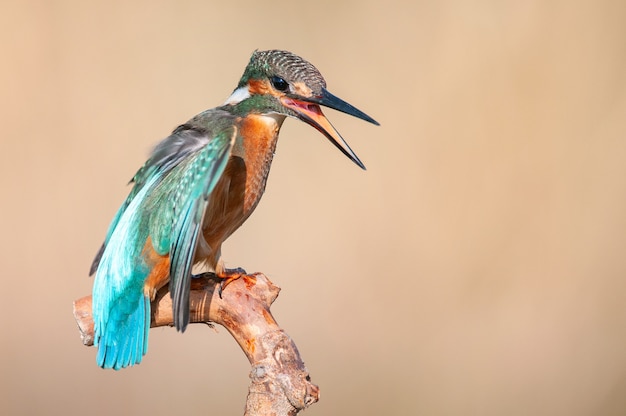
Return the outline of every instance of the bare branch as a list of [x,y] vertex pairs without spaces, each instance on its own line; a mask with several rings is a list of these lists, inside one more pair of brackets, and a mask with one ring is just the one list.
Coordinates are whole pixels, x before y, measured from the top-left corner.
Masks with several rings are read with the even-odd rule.
[[[245,415],[295,415],[305,408],[319,400],[319,388],[311,382],[306,368],[293,341],[277,324],[270,311],[270,306],[277,297],[280,290],[265,275],[259,273],[232,281],[224,291],[221,299],[217,294],[216,288],[220,280],[213,277],[204,277],[192,279],[190,298],[190,322],[195,323],[216,323],[225,327],[235,339],[248,358],[252,366],[250,376],[251,380],[246,405]],[[92,316],[91,295],[74,301],[74,315],[78,325],[84,345],[93,345],[94,331]],[[166,286],[158,292],[152,306],[152,327],[173,325],[172,305],[168,290]]]

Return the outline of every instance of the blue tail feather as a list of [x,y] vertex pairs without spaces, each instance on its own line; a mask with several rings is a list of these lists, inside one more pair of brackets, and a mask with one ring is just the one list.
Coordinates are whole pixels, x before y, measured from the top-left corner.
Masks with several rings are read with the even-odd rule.
[[97,357],[97,364],[103,368],[119,369],[140,363],[148,347],[148,333],[150,326],[150,300],[142,294],[136,303],[135,310],[128,314],[123,312],[110,314],[109,319],[104,328],[96,327],[98,352]]
[[156,179],[153,179],[139,192],[119,217],[115,226],[108,239],[97,269],[93,289],[93,311],[95,338],[93,343],[98,347],[97,364],[104,368],[119,369],[140,363],[148,347],[148,333],[150,326],[150,300],[144,293],[144,283],[149,273],[149,268],[145,263],[141,254],[147,238],[146,227],[142,225],[144,211],[141,206],[149,189]]

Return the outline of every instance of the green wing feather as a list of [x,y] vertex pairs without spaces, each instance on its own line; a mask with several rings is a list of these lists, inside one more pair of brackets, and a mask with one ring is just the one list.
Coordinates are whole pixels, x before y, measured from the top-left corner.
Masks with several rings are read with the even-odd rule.
[[192,265],[204,214],[207,207],[209,196],[225,169],[234,139],[234,128],[218,132],[202,149],[174,168],[158,187],[163,190],[152,204],[155,210],[149,225],[154,248],[160,254],[170,254],[170,292],[173,300],[174,320],[175,327],[179,330],[184,331],[189,321],[189,289]]

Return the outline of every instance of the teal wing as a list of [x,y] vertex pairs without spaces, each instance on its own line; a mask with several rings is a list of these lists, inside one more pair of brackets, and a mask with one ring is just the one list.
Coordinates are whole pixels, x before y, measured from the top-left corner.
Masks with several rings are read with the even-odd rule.
[[97,363],[104,368],[120,368],[139,363],[147,350],[147,341],[150,322],[150,299],[144,294],[143,286],[150,271],[142,255],[148,236],[152,239],[153,248],[162,255],[170,254],[171,289],[178,330],[184,330],[189,320],[189,282],[193,258],[204,211],[210,194],[223,172],[229,157],[235,135],[235,129],[231,123],[216,131],[192,125],[182,125],[156,147],[150,158],[135,176],[133,189],[114,218],[102,248],[94,261],[93,315],[95,327],[94,345],[98,345]]
[[154,186],[152,179],[157,179],[156,183],[169,174],[179,163],[197,152],[209,142],[208,133],[200,129],[194,129],[187,125],[182,125],[175,130],[172,135],[168,137],[156,146],[147,162],[143,165],[130,181],[134,185],[126,199],[115,215],[108,229],[104,242],[92,262],[89,275],[93,275],[98,267],[107,244],[123,215],[131,203],[147,184]]
[[220,132],[204,147],[175,168],[160,186],[165,191],[160,194],[168,196],[162,200],[154,201],[154,215],[150,224],[150,234],[155,250],[160,254],[170,254],[170,293],[173,301],[174,323],[177,330],[184,331],[189,321],[189,296],[191,271],[199,235],[201,230],[203,216],[208,204],[209,197],[225,169],[235,136],[234,127]]

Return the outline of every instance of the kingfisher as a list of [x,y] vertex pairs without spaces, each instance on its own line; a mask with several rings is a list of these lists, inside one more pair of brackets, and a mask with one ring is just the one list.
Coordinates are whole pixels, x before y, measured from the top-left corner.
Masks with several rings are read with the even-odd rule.
[[323,77],[311,63],[287,50],[254,51],[237,86],[223,105],[204,111],[178,127],[155,147],[148,159],[131,180],[133,187],[111,223],[104,242],[92,264],[89,275],[95,274],[92,296],[92,305],[98,365],[103,368],[119,369],[140,363],[147,350],[151,315],[150,306],[158,290],[168,283],[173,306],[174,326],[183,333],[189,322],[189,299],[192,268],[197,265],[203,266],[222,280],[220,291],[231,281],[246,275],[244,269],[226,269],[221,256],[221,245],[253,212],[264,192],[280,129],[286,117],[297,118],[311,125],[325,136],[345,155],[364,170],[364,165],[320,110],[322,106],[340,111],[377,125],[374,119],[328,91]]

